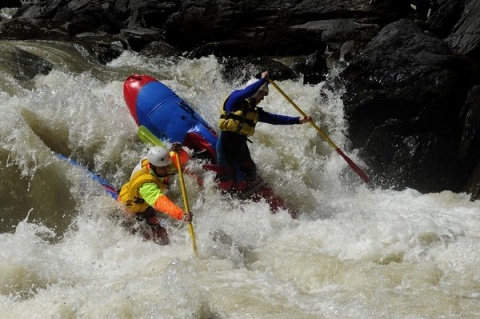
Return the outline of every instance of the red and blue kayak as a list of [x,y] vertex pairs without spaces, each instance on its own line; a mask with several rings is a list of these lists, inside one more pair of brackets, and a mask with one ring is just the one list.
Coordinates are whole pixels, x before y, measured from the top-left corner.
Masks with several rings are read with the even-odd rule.
[[158,138],[162,140],[167,140],[171,142],[179,142],[191,149],[198,152],[205,152],[211,161],[215,163],[216,157],[216,153],[215,148],[218,137],[218,135],[208,123],[189,105],[168,87],[150,76],[144,75],[131,75],[126,80],[124,84],[124,98],[131,114],[137,125],[143,125]]

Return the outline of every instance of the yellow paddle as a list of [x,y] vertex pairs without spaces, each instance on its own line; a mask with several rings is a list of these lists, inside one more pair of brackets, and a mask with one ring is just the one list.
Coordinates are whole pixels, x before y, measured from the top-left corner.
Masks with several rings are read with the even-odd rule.
[[[355,172],[363,179],[365,183],[369,183],[369,177],[347,156],[346,156],[340,148],[334,144],[332,140],[311,120],[309,122],[317,131],[335,150],[338,154],[344,158],[344,159]],[[273,85],[286,100],[295,107],[295,108],[302,116],[306,117],[308,115],[300,109],[295,103],[294,101],[290,99],[274,81],[268,78],[269,83]]]
[[[165,147],[165,145],[152,133],[144,126],[140,126],[138,132],[138,136],[143,142],[157,146],[161,146]],[[180,160],[179,154],[177,153],[176,159],[178,170],[181,187],[184,204],[184,210],[186,213],[190,213],[187,195],[183,176],[183,172]],[[194,254],[197,254],[197,249],[195,235],[192,223],[188,221],[188,229],[191,237]]]
[[[180,182],[182,191],[182,195],[184,203],[184,210],[186,213],[190,213],[188,201],[183,175],[179,154],[177,153],[176,159],[179,175]],[[194,254],[197,254],[196,240],[195,237],[193,226],[191,222],[188,222],[188,226],[189,232],[191,236]]]

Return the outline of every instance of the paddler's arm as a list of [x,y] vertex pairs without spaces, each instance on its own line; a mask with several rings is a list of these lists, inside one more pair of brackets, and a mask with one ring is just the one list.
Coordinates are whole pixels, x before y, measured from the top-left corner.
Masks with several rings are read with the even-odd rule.
[[259,122],[263,122],[275,125],[286,125],[303,124],[307,122],[312,120],[313,119],[309,116],[303,117],[292,117],[284,115],[276,114],[264,111],[263,109],[259,108]]
[[169,216],[178,220],[184,220],[184,214],[183,210],[172,202],[167,196],[163,194],[161,189],[154,183],[145,183],[140,187],[139,192],[142,197],[146,203],[150,206],[163,213],[169,215]]
[[243,103],[244,100],[253,96],[263,84],[267,82],[266,78],[261,78],[256,82],[250,85],[243,89],[239,89],[234,91],[230,94],[225,102],[225,109],[226,113],[235,111],[238,107],[239,104]]

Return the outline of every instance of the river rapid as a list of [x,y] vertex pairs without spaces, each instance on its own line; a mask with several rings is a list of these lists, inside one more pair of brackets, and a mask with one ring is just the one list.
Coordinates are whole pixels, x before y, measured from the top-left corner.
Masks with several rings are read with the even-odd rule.
[[[245,318],[265,319],[324,318],[480,318],[480,201],[470,201],[468,195],[449,192],[422,194],[412,189],[401,191],[387,190],[365,185],[346,163],[310,125],[276,126],[260,123],[249,147],[261,174],[300,216],[292,220],[286,210],[272,215],[266,202],[243,202],[223,196],[214,185],[212,176],[207,175],[203,188],[187,175],[185,179],[190,207],[193,213],[198,252],[195,257],[187,226],[166,219],[172,242],[170,246],[160,246],[129,232],[120,225],[121,206],[81,169],[56,156],[63,153],[101,176],[118,188],[127,181],[131,171],[148,147],[137,138],[137,127],[123,100],[123,83],[129,74],[149,74],[170,87],[215,128],[221,104],[229,92],[241,86],[241,79],[227,81],[222,76],[222,66],[214,56],[194,60],[147,58],[126,52],[106,66],[97,63],[83,51],[68,42],[0,42],[0,308],[1,318],[89,318],[196,318],[200,319]],[[339,91],[333,91],[322,84],[304,86],[300,80],[276,82],[356,164],[363,166],[357,150],[350,150]],[[17,49],[36,54],[51,62],[54,69],[43,75],[20,74],[15,66]],[[297,112],[273,87],[262,105],[267,111],[296,116]],[[170,198],[183,205],[178,180],[173,186]],[[202,163],[191,162],[192,169],[198,169]]]

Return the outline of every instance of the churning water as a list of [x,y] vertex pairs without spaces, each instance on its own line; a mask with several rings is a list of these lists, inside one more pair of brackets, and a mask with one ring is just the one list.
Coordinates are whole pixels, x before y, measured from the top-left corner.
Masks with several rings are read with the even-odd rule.
[[[365,185],[310,125],[276,126],[260,123],[250,148],[262,175],[289,204],[300,212],[299,219],[293,221],[285,210],[272,215],[266,203],[243,202],[226,198],[215,188],[211,176],[207,176],[204,188],[186,175],[186,186],[197,237],[198,255],[194,256],[188,231],[184,224],[166,220],[173,244],[166,247],[159,246],[125,230],[117,219],[123,209],[80,169],[57,157],[56,153],[71,157],[118,187],[127,181],[132,169],[147,148],[136,136],[137,127],[123,101],[123,82],[129,74],[150,74],[170,87],[215,127],[221,104],[228,93],[241,85],[240,80],[227,81],[222,76],[222,67],[215,57],[192,60],[147,59],[127,52],[107,66],[100,65],[72,44],[48,42],[1,42],[0,47],[1,65],[0,82],[0,308],[1,318],[253,318],[257,319],[276,318],[480,318],[480,203],[470,201],[468,195],[449,192],[422,194],[412,189],[402,191],[384,190]],[[318,126],[359,165],[364,164],[349,147],[339,92],[329,90],[322,85],[304,85],[299,81],[277,81],[278,85],[307,113],[313,116]],[[53,70],[34,76],[14,65],[18,51],[37,54],[52,63]],[[266,110],[294,116],[297,111],[274,88],[262,104]],[[173,185],[172,199],[182,205],[178,183]]]

